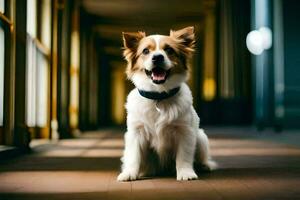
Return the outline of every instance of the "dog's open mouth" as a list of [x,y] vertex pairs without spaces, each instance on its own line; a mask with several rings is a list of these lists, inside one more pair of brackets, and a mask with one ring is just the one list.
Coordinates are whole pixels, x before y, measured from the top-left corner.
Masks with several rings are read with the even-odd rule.
[[165,70],[160,67],[156,67],[154,68],[150,71],[145,69],[145,73],[146,73],[148,77],[150,77],[153,82],[153,83],[157,84],[161,84],[165,82],[166,81],[168,76],[170,72],[170,70]]

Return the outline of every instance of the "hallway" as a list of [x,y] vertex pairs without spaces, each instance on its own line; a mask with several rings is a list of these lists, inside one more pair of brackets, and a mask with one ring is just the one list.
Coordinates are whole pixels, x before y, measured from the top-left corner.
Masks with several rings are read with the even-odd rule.
[[[172,0],[163,1],[159,0],[9,0],[0,0],[0,200],[29,199],[43,200],[66,199],[134,199],[138,200],[151,199],[199,199],[208,200],[259,199],[263,200],[284,199],[300,199],[300,68],[300,29],[296,19],[300,19],[300,1],[292,0]],[[121,183],[116,181],[120,168],[120,159],[124,148],[123,129],[106,127],[125,127],[127,122],[126,99],[132,88],[145,89],[141,84],[133,84],[126,72],[131,67],[123,56],[125,45],[123,39],[126,33],[136,34],[140,30],[148,36],[154,34],[170,35],[186,27],[194,27],[195,46],[194,55],[187,60],[184,51],[168,52],[167,44],[160,50],[169,58],[173,57],[183,61],[190,61],[190,66],[185,68],[184,73],[190,74],[187,83],[193,95],[193,106],[208,134],[214,159],[220,164],[219,169],[211,173],[201,172],[197,181],[179,182],[173,177],[148,177],[138,181]],[[149,79],[148,70],[145,65],[138,64],[152,89],[146,92],[158,92],[159,86]],[[172,76],[177,74],[177,60],[165,74],[166,84],[172,83]],[[151,53],[152,67],[165,68],[167,64],[156,66]],[[132,52],[137,55],[137,46],[142,47],[139,40]],[[185,43],[178,39],[174,40],[178,47]]]
[[84,133],[79,139],[67,139],[52,143],[36,140],[32,142],[32,153],[0,163],[0,199],[23,199],[112,199],[206,199],[289,199],[300,199],[299,187],[300,183],[300,146],[292,145],[294,141],[299,139],[299,133],[284,134],[266,133],[258,133],[250,128],[207,128],[207,133],[211,139],[212,154],[221,167],[215,172],[201,174],[199,180],[184,182],[175,181],[175,177],[162,177],[148,178],[134,182],[120,183],[115,180],[121,164],[119,160],[123,149],[123,130],[111,129]]

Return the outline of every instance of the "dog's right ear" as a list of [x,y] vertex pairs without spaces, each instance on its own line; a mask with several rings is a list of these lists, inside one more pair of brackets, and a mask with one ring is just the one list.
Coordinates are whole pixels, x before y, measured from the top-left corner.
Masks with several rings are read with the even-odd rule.
[[133,51],[136,50],[139,44],[140,40],[146,36],[145,33],[146,32],[124,32],[122,33],[123,37],[123,44],[125,49],[129,49]]

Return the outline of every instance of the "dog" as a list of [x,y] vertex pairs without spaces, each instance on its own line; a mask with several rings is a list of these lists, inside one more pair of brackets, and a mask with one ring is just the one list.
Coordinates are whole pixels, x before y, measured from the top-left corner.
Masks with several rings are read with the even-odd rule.
[[176,173],[177,180],[192,180],[198,178],[193,166],[203,166],[210,170],[216,169],[216,164],[211,158],[209,152],[209,143],[208,138],[202,129],[199,129],[199,118],[192,105],[193,101],[191,92],[186,82],[188,78],[189,64],[191,58],[194,51],[195,41],[194,27],[187,27],[183,29],[175,31],[171,30],[169,35],[152,35],[146,36],[145,32],[127,32],[123,33],[123,38],[124,48],[123,55],[127,62],[127,67],[126,72],[128,79],[132,81],[135,87],[129,94],[127,98],[127,102],[125,106],[127,111],[127,131],[124,136],[125,142],[125,150],[121,159],[122,163],[122,171],[117,178],[118,181],[133,181],[145,176],[150,176],[157,175],[161,173]]

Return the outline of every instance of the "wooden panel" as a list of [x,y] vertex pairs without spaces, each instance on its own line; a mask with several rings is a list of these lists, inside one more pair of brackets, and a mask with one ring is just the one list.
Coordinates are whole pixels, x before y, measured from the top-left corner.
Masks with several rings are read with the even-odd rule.
[[0,144],[3,144],[4,142],[3,128],[1,126],[0,128]]
[[26,28],[26,24],[27,17],[26,12],[27,12],[25,8],[27,7],[27,0],[19,2],[16,6],[16,13],[18,13],[16,16],[16,21],[15,28],[17,41],[16,39],[16,59],[15,63],[16,67],[15,76],[16,74],[15,81],[15,97],[15,126],[14,143],[16,146],[25,147],[29,144],[30,136],[28,130],[26,126],[26,71],[26,39],[27,35]]
[[4,122],[3,133],[5,137],[4,144],[9,145],[13,145],[13,139],[14,135],[13,133],[15,123],[14,122],[14,118],[15,112],[14,108],[15,98],[15,61],[15,53],[16,55],[15,49],[16,35],[14,27],[15,27],[15,1],[6,1],[6,15],[10,20],[10,26],[7,30],[6,38],[5,55],[6,53],[5,64],[6,68],[5,69],[5,78],[4,102],[5,106],[4,107]]
[[57,80],[57,108],[58,130],[61,138],[66,138],[71,137],[70,129],[69,124],[69,95],[70,87],[69,83],[70,79],[70,49],[71,27],[71,15],[72,1],[66,1],[59,7],[57,7],[58,11],[57,12],[57,17],[58,22],[57,27],[57,73],[58,71]]

